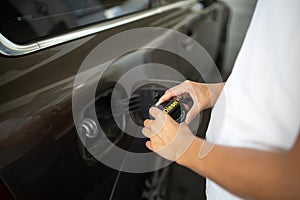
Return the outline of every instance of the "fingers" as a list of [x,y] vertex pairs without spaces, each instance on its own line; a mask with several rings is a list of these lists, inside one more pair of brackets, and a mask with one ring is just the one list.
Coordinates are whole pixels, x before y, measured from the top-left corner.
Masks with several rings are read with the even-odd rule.
[[174,161],[179,159],[182,155],[190,146],[195,138],[195,137],[188,127],[185,123],[181,123],[180,125],[175,127],[171,126],[167,129],[164,132],[161,136],[157,135],[154,136],[149,138],[150,140],[145,143],[146,147],[161,156],[169,160]]
[[143,135],[144,135],[149,138],[154,135],[152,132],[151,128],[147,127],[144,127],[142,130]]
[[191,91],[190,81],[185,81],[180,84],[171,88],[168,90],[166,90],[165,94],[161,97],[155,105],[156,106],[157,106],[172,98],[173,97],[181,95],[188,93]]
[[164,114],[164,112],[158,108],[156,107],[151,107],[149,111],[150,115],[154,117],[155,119],[160,118],[160,116]]
[[144,126],[147,127],[152,123],[152,120],[148,119],[147,118],[144,122]]
[[147,148],[153,151],[157,151],[163,147],[161,144],[161,143],[154,142],[151,138],[151,140],[146,142],[145,144]]
[[154,126],[154,131],[151,127],[151,126],[149,127],[144,127],[142,130],[143,135],[144,135],[150,139],[152,140],[150,141],[155,141],[155,142],[160,144],[164,143],[164,141],[160,136],[158,130],[157,132]]
[[153,135],[152,132],[152,131],[150,127],[151,124],[153,120],[147,119],[144,121],[144,128],[142,130],[143,135],[144,135],[149,138],[150,137]]
[[146,147],[152,151],[153,151],[153,149],[150,141],[147,141],[146,143]]
[[156,119],[154,120],[146,119],[144,122],[144,128],[142,129],[142,133],[147,137],[151,137],[162,131],[164,129],[167,118],[167,114],[163,111],[155,107],[151,107],[149,111],[150,115],[151,115]]
[[178,85],[173,87],[170,89],[169,89],[174,96],[178,96],[192,92],[192,90],[191,81],[185,80],[187,81],[185,81]]
[[174,96],[172,92],[169,90],[167,90],[163,96],[161,96],[157,103],[156,102],[155,106],[159,106],[160,104],[165,102],[166,101],[170,99]]
[[148,148],[152,150],[153,148],[153,143],[156,145],[163,145],[165,142],[163,138],[158,134],[161,133],[165,126],[166,118],[164,118],[166,114],[165,113],[165,112],[155,107],[152,107],[149,111],[149,113],[156,119],[154,120],[146,119],[144,122],[144,126],[145,126],[142,130],[142,132],[145,136],[149,138],[151,142],[146,143],[147,147]]

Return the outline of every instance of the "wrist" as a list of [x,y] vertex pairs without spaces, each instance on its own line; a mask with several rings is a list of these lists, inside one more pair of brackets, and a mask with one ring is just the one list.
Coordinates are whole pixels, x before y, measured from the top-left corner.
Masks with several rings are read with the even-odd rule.
[[207,84],[207,89],[208,97],[209,101],[208,99],[209,104],[208,108],[213,107],[220,95],[220,94],[222,91],[225,85],[225,83],[218,83],[214,84]]
[[195,137],[192,143],[182,155],[176,161],[177,164],[184,166],[191,169],[193,169],[197,166],[194,166],[195,163],[198,163],[197,160],[199,160],[199,153],[203,143],[204,143],[204,140],[200,138],[196,137]]
[[198,103],[198,111],[200,112],[211,107],[212,101],[211,95],[211,91],[210,84],[200,83],[195,83],[198,85],[194,88],[198,88],[194,91],[196,91],[196,95]]

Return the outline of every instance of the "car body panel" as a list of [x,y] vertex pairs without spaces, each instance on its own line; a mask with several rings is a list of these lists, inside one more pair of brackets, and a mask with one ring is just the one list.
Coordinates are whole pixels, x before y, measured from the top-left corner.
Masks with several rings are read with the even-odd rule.
[[[51,199],[55,198],[62,199],[71,198],[80,199],[84,198],[91,199],[97,198],[104,199],[109,198],[120,199],[124,195],[129,199],[156,199],[155,195],[151,194],[156,188],[149,189],[150,180],[157,179],[164,172],[159,172],[140,174],[134,174],[116,171],[98,162],[91,164],[82,157],[82,151],[73,120],[72,111],[72,98],[73,92],[83,92],[89,88],[89,84],[94,84],[96,78],[83,88],[74,89],[73,84],[78,70],[88,54],[100,43],[111,36],[130,29],[141,27],[159,27],[170,28],[188,34],[198,41],[205,47],[215,60],[218,56],[218,51],[221,40],[221,35],[227,22],[222,19],[227,16],[225,5],[219,3],[215,3],[204,9],[200,4],[193,2],[188,6],[160,12],[145,18],[111,27],[81,38],[52,46],[46,45],[44,49],[21,56],[12,57],[4,55],[0,56],[0,128],[1,132],[0,145],[0,172],[2,180],[16,199]],[[111,71],[106,71],[103,79],[107,81],[98,91],[99,95],[103,89],[109,87],[117,81],[120,76],[134,66],[152,61],[161,62],[179,68],[183,65],[183,61],[177,61],[170,58],[163,58],[159,52],[145,52],[131,53],[123,57],[111,67]],[[187,73],[188,79],[199,80],[199,76]],[[105,52],[106,59],[110,60],[115,55]],[[181,45],[182,41],[178,41]]]

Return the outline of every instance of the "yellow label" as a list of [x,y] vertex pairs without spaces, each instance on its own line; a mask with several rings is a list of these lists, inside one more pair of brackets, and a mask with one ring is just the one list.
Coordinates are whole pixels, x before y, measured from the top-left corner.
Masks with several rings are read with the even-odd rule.
[[175,100],[168,106],[169,107],[164,108],[164,110],[167,114],[168,113],[177,105],[178,105],[179,101]]

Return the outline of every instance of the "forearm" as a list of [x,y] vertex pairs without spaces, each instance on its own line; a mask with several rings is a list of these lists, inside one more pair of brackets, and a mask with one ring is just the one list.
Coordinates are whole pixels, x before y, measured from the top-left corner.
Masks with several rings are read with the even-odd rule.
[[[300,184],[299,170],[299,163],[294,165],[287,153],[279,152],[266,152],[248,149],[219,146],[217,144],[208,155],[201,159],[199,159],[199,152],[204,141],[198,138],[193,143],[188,150],[177,162],[216,182],[229,191],[245,198],[264,199],[281,199],[300,198],[298,188]],[[295,178],[297,175],[299,178]]]

